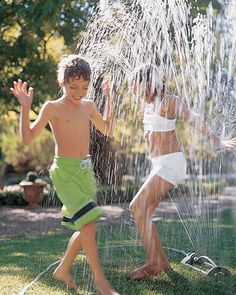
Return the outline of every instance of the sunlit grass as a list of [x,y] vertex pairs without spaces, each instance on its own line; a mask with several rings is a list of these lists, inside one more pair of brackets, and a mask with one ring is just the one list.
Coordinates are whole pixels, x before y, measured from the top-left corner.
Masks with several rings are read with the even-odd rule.
[[[220,274],[213,277],[206,277],[200,273],[184,265],[180,264],[182,258],[181,254],[166,249],[167,254],[170,259],[173,269],[168,274],[163,273],[153,278],[140,282],[130,281],[127,277],[128,272],[145,261],[145,257],[143,249],[140,245],[140,241],[136,239],[137,234],[134,226],[125,224],[99,227],[97,237],[100,255],[104,272],[115,289],[120,291],[124,295],[156,295],[160,294],[171,295],[190,295],[188,294],[205,295],[219,294],[226,295],[234,295],[236,288],[236,264],[235,241],[235,233],[229,213],[223,213],[221,218],[218,239],[216,243],[211,247],[211,257],[217,264],[225,266],[232,272],[233,276],[227,276]],[[42,272],[50,265],[56,261],[60,260],[64,252],[70,233],[65,233],[47,237],[29,238],[19,239],[0,243],[0,295],[17,294],[22,287],[28,284],[36,278],[38,274]],[[162,238],[163,245],[183,250],[188,252],[191,246],[181,224],[178,219],[162,220],[156,221]],[[55,266],[47,272],[24,293],[40,295],[52,294],[56,295],[69,294],[74,294],[66,288],[63,283],[55,281],[52,277],[52,272]],[[84,255],[78,255],[73,267],[72,273],[79,287],[78,294],[85,295],[96,294],[93,286],[91,273]]]

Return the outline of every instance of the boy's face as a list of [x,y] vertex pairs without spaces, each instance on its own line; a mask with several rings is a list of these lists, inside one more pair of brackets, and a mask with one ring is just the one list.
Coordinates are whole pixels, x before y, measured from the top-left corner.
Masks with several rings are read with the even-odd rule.
[[87,93],[89,85],[89,81],[83,79],[83,77],[79,77],[81,78],[75,79],[70,78],[68,82],[66,82],[63,84],[66,96],[71,102],[75,104],[79,104],[81,100],[81,99],[85,97]]

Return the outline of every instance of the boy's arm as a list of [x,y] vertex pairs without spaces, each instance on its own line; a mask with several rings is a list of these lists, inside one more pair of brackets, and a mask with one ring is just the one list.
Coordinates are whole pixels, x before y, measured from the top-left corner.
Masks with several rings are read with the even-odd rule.
[[24,144],[30,144],[39,134],[44,127],[45,127],[49,120],[50,116],[50,103],[46,102],[41,109],[39,114],[37,118],[30,127],[29,113],[31,109],[31,107],[33,96],[33,88],[30,87],[28,91],[27,88],[27,82],[22,83],[22,81],[18,79],[18,82],[14,82],[14,88],[10,89],[15,97],[16,97],[21,105],[20,124],[20,131],[23,141]]
[[112,137],[113,134],[114,116],[113,112],[112,112],[108,102],[106,102],[105,108],[103,116],[101,114],[98,110],[96,106],[92,101],[91,104],[92,110],[90,119],[93,124],[98,130],[104,134],[109,137]]
[[91,121],[97,129],[109,137],[112,137],[113,133],[114,125],[114,115],[113,108],[112,103],[113,105],[114,89],[114,83],[110,83],[110,81],[109,80],[105,80],[102,86],[102,88],[103,92],[106,97],[106,101],[105,108],[103,116],[98,112],[97,108],[93,102],[92,105]]
[[235,138],[228,140],[223,141],[213,132],[212,132],[204,122],[200,115],[194,112],[187,108],[185,104],[180,101],[177,97],[176,111],[178,115],[179,116],[184,119],[184,121],[188,123],[209,138],[209,140],[213,142],[217,149],[227,148],[230,149],[236,149],[236,138]]

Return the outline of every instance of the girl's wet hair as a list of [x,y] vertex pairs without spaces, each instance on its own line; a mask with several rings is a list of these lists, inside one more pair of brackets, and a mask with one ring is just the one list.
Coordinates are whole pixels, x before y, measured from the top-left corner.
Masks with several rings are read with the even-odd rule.
[[141,67],[136,70],[132,76],[131,81],[131,83],[135,83],[141,86],[142,88],[147,89],[151,89],[154,94],[157,94],[159,89],[163,92],[165,91],[165,87],[162,74],[160,68],[158,68],[158,66],[150,64]]
[[59,63],[57,72],[58,74],[58,81],[59,83],[68,82],[70,78],[71,79],[79,79],[82,77],[84,80],[89,81],[91,80],[91,69],[89,63],[84,59],[77,55],[73,54],[69,55],[63,55],[63,57]]

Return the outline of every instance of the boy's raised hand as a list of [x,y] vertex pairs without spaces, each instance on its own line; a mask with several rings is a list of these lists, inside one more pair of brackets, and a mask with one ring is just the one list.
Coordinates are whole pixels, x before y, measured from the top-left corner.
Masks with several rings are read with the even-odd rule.
[[27,108],[31,108],[32,101],[33,97],[33,88],[31,87],[28,88],[27,82],[22,82],[19,78],[18,82],[13,81],[13,88],[10,88],[10,89],[13,94],[17,99],[21,105],[23,107]]
[[115,92],[116,88],[116,87],[115,83],[110,80],[108,79],[110,78],[105,78],[103,82],[102,83],[102,88],[103,94],[108,98],[106,99],[111,99],[111,95],[112,97]]
[[101,88],[102,88],[102,91],[107,100],[107,102],[109,106],[112,110],[114,110],[115,104],[115,97],[114,97],[116,89],[116,84],[108,78],[105,78],[103,81]]

